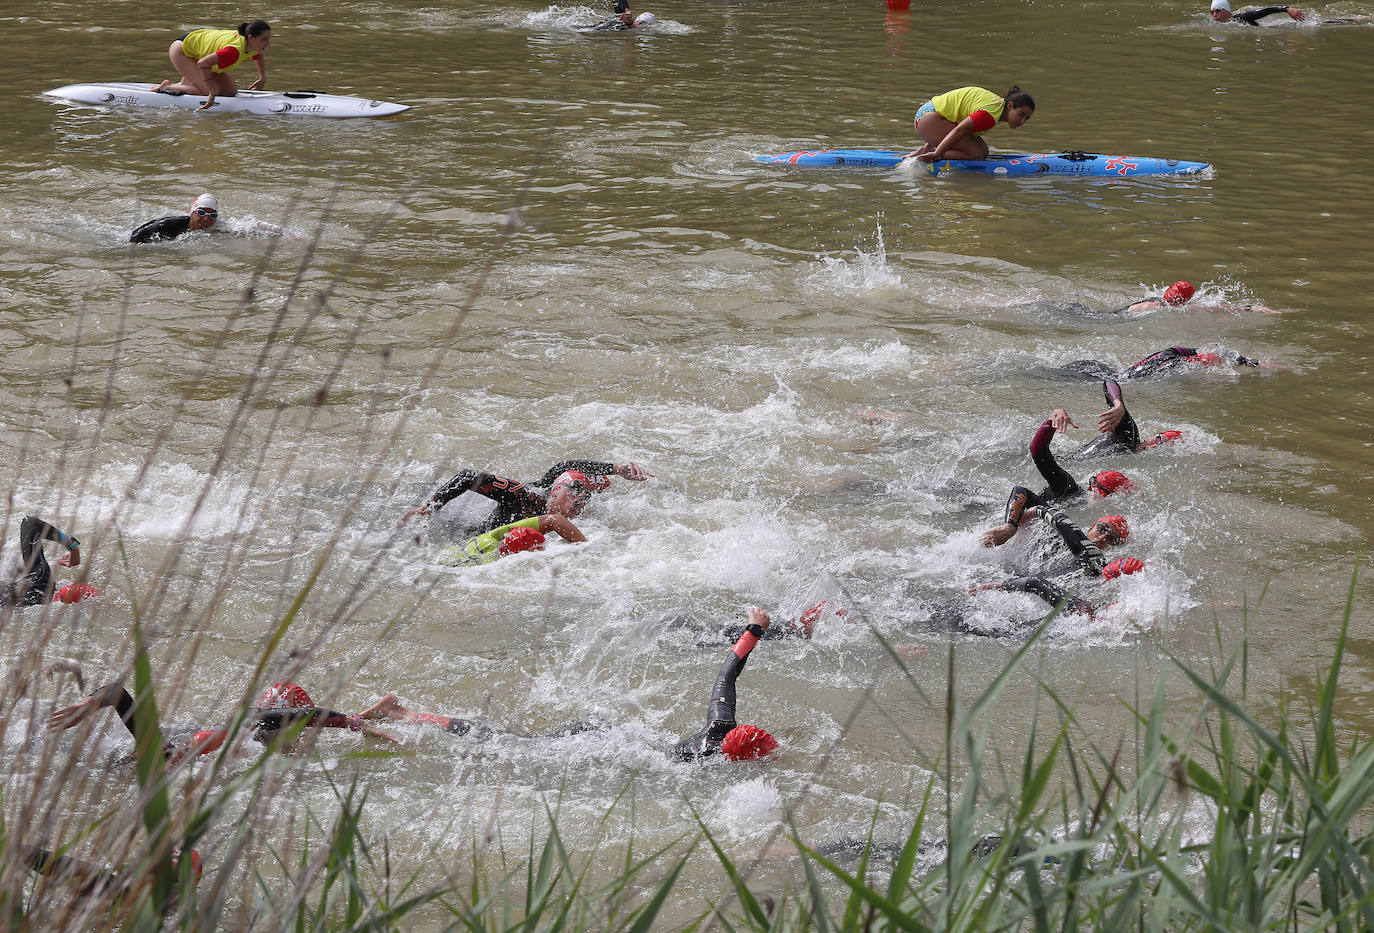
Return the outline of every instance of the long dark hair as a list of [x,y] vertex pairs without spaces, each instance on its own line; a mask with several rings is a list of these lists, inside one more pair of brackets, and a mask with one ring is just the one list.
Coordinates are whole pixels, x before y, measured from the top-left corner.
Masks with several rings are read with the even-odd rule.
[[1027,93],[1021,90],[1019,86],[1013,85],[1004,97],[1005,104],[1010,107],[1025,108],[1034,111],[1036,106],[1032,97]]
[[255,19],[251,21],[242,23],[237,27],[237,32],[242,36],[255,38],[266,32],[271,31],[271,26],[265,21],[261,19]]

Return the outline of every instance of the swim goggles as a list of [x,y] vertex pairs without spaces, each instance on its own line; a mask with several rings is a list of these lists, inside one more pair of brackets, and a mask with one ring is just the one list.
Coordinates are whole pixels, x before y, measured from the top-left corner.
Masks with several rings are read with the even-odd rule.
[[1119,545],[1123,543],[1120,535],[1116,528],[1111,524],[1107,522],[1099,520],[1090,527],[1089,531],[1097,531],[1105,534],[1109,543],[1113,545]]
[[216,210],[208,208],[194,208],[193,213],[198,215],[211,217],[212,218],[217,218],[218,214]]

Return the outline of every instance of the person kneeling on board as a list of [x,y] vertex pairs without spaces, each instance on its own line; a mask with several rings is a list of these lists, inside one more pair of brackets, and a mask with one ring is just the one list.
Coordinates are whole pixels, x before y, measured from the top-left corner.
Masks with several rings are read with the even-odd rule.
[[168,58],[183,78],[176,83],[166,79],[153,90],[163,93],[205,95],[206,101],[199,109],[210,109],[217,96],[234,97],[238,92],[238,86],[229,72],[248,58],[252,59],[259,73],[259,79],[249,86],[249,90],[263,90],[266,86],[265,64],[263,58],[271,39],[271,26],[260,18],[240,24],[236,29],[199,29],[186,34],[171,43]]
[[195,200],[186,214],[161,217],[143,224],[130,234],[130,243],[143,244],[161,241],[173,240],[189,232],[210,231],[218,221],[219,207],[216,199],[208,193],[202,193]]
[[1035,112],[1035,102],[1029,94],[1014,86],[1003,96],[984,88],[971,86],[956,89],[934,97],[916,111],[915,128],[924,144],[910,155],[923,162],[935,162],[942,159],[987,160],[990,149],[981,135],[991,130],[1000,122],[1005,122],[1013,129],[1020,128]]

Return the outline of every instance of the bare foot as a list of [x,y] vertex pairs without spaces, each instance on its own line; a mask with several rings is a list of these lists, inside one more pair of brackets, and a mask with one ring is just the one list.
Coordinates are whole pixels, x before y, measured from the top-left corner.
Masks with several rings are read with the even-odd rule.
[[150,89],[155,92],[161,92],[166,90],[172,83],[171,79],[167,79],[162,81],[159,85]]
[[414,713],[402,706],[396,694],[388,694],[377,701],[374,705],[359,713],[360,718],[371,720],[414,720]]

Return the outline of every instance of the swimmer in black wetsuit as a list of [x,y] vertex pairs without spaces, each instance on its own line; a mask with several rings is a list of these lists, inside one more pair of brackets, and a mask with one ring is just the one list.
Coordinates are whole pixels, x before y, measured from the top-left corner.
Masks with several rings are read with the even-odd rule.
[[[706,727],[695,735],[682,739],[668,753],[682,761],[695,761],[719,753],[729,760],[749,760],[767,755],[779,747],[775,739],[761,728],[750,725],[738,725],[735,720],[736,681],[755,645],[764,638],[770,623],[769,615],[761,608],[753,608],[748,613],[749,623],[722,666],[712,691],[708,707]],[[395,695],[388,695],[360,714],[360,718],[429,723],[438,726],[448,733],[486,738],[498,731],[491,726],[471,720],[415,712],[402,706]],[[568,736],[599,728],[596,724],[578,721],[546,735],[550,737]]]
[[[1081,587],[1087,581],[1108,580],[1143,569],[1143,562],[1133,557],[1122,558],[1108,563],[1101,548],[1124,544],[1129,536],[1129,527],[1123,516],[1103,516],[1085,532],[1056,508],[1038,503],[1026,508],[1004,525],[984,533],[983,542],[987,547],[1002,543],[1013,535],[1021,522],[1028,518],[1038,518],[1057,533],[1072,555],[1038,575],[1022,576],[999,582],[981,584],[970,590],[970,595],[985,590],[997,590],[1032,593],[1060,611],[1092,617],[1097,608],[1081,596],[1069,591],[1068,586]],[[963,620],[956,620],[956,631],[965,634],[1017,635],[1044,622],[1046,617],[1026,620],[1014,620],[1010,631],[987,632],[968,625],[957,625]],[[1035,499],[1028,489],[1018,488],[1025,499]]]
[[1077,460],[1128,452],[1141,452],[1183,438],[1182,432],[1171,430],[1162,432],[1142,443],[1137,425],[1126,408],[1121,387],[1115,379],[1103,379],[1103,395],[1110,408],[1099,416],[1099,435],[1070,455],[1070,459]]
[[777,749],[778,743],[765,731],[755,726],[737,724],[735,719],[736,701],[736,681],[754,647],[765,635],[771,621],[769,615],[761,608],[751,608],[748,614],[749,623],[722,666],[711,692],[707,713],[707,725],[700,731],[679,741],[670,753],[680,761],[697,761],[720,752],[729,760],[743,760],[764,756]]
[[[483,520],[463,528],[464,536],[479,535],[511,522],[546,514],[559,514],[571,519],[580,513],[593,493],[602,491],[611,485],[608,476],[615,475],[634,481],[643,481],[654,476],[633,463],[615,463],[587,460],[568,460],[554,465],[539,480],[527,485],[511,479],[484,472],[464,470],[448,481],[419,506],[404,513],[397,521],[398,527],[416,515],[428,516],[462,494],[471,491],[494,501],[496,505]],[[548,488],[546,493],[537,492],[538,488]]]
[[217,222],[219,207],[215,198],[206,192],[196,198],[187,214],[163,217],[146,223],[137,228],[130,236],[130,243],[143,244],[160,241],[173,240],[191,231],[210,231]]
[[1306,18],[1305,14],[1297,8],[1288,6],[1272,6],[1255,9],[1249,9],[1233,14],[1229,0],[1212,0],[1210,7],[1210,16],[1217,23],[1237,22],[1256,27],[1261,18],[1285,12],[1292,20],[1302,21]]
[[68,550],[58,561],[60,567],[77,567],[81,562],[80,542],[39,518],[29,516],[22,520],[20,528],[20,572],[16,579],[0,581],[0,608],[34,606],[46,603],[52,599],[54,590],[51,569],[44,555],[42,545],[43,541],[53,541]]
[[[1039,427],[1029,446],[1032,461],[1048,485],[1031,504],[1036,505],[1070,499],[1081,495],[1083,491],[1076,481],[1057,462],[1051,450],[1051,441],[1057,431],[1062,431],[1068,426],[1077,427],[1064,409],[1057,409]],[[1099,472],[1090,477],[1087,484],[1095,497],[1102,497],[1116,493],[1129,493],[1135,486],[1123,473],[1113,470]],[[1022,487],[1015,487],[1006,507],[1006,513],[1009,517],[1013,509],[1013,501]],[[1017,514],[1027,504],[1023,503],[1016,508]]]
[[627,0],[616,0],[615,7],[615,16],[592,24],[581,25],[574,27],[580,31],[592,32],[627,31],[637,27],[653,25],[656,21],[656,17],[651,13],[641,13],[637,18],[629,8]]
[[1059,371],[1065,375],[1094,379],[1113,378],[1121,381],[1150,378],[1170,374],[1186,365],[1215,366],[1227,363],[1239,366],[1275,368],[1272,363],[1267,365],[1258,360],[1229,351],[1220,354],[1188,347],[1175,346],[1163,349],[1119,371],[1112,365],[1096,360],[1078,360],[1065,365]]
[[[115,871],[44,849],[16,842],[18,855],[30,870],[55,882],[75,889],[75,896],[79,899],[95,897],[117,898],[131,891],[133,884],[143,879],[123,871]],[[198,884],[203,873],[199,854],[192,850],[190,861],[191,878]],[[174,848],[172,854],[173,869],[178,871],[181,861],[181,851]]]
[[[283,681],[265,690],[245,719],[245,725],[253,729],[253,740],[265,745],[270,744],[284,727],[302,724],[311,728],[344,728],[393,743],[395,739],[364,722],[363,718],[315,707],[302,687]],[[67,730],[88,719],[103,708],[114,708],[131,736],[137,741],[134,699],[121,684],[116,682],[101,688],[79,703],[54,711],[49,720],[49,730],[55,732]],[[170,767],[196,755],[208,754],[220,748],[229,734],[227,725],[216,729],[196,731],[188,736],[189,730],[177,730],[181,735],[164,743],[163,753]]]

